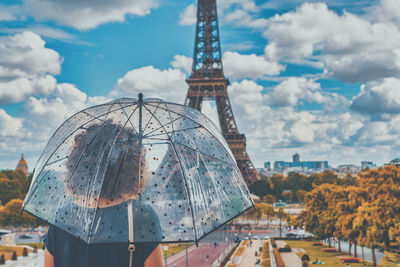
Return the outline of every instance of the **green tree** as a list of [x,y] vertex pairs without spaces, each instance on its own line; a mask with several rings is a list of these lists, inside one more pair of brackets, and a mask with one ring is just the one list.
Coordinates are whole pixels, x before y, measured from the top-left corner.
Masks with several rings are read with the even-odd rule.
[[5,170],[0,172],[0,200],[4,206],[10,199],[20,198],[24,198],[29,188],[32,176],[30,174],[29,178],[23,171],[19,170],[14,171],[10,170]]
[[267,177],[264,176],[259,180],[253,183],[250,187],[250,192],[262,198],[263,197],[271,193],[271,187]]
[[278,174],[274,174],[269,180],[270,180],[272,194],[277,200],[281,199],[281,194],[286,188],[286,184],[282,175]]
[[20,187],[20,183],[19,182],[15,180],[11,180],[7,178],[0,178],[0,200],[3,205],[7,204],[11,199],[14,199],[19,197],[21,193]]
[[326,183],[329,184],[341,184],[342,181],[341,180],[333,171],[328,170],[321,173],[317,173],[311,174],[309,178],[312,179],[314,186],[318,186]]

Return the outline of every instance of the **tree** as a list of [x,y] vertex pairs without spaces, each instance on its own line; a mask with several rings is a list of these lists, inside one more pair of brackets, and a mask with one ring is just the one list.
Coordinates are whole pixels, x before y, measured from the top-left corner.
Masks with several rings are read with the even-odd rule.
[[304,203],[305,199],[305,194],[306,196],[307,191],[300,189],[296,192],[297,201],[301,203]]
[[255,182],[250,186],[250,192],[262,198],[263,197],[271,193],[271,187],[267,177],[262,177],[262,179]]
[[266,203],[271,204],[272,204],[277,201],[276,200],[275,196],[274,196],[270,194],[268,195],[266,195],[263,199]]
[[[336,223],[336,228],[335,235],[339,241],[339,248],[340,246],[340,240],[344,238],[348,239],[349,243],[353,240],[355,245],[354,247],[356,250],[357,239],[359,235],[359,229],[354,227],[354,220],[356,217],[357,210],[362,204],[362,202],[368,199],[368,194],[366,190],[357,186],[349,186],[347,187],[341,187],[345,195],[340,199],[338,199],[337,203],[336,208],[340,215]],[[349,254],[351,254],[350,251],[350,244],[349,247]],[[356,251],[355,254],[356,257]]]
[[14,180],[10,180],[7,178],[0,178],[0,200],[2,203],[4,205],[12,199],[17,198],[20,196],[21,192],[20,188],[20,184],[18,181]]
[[340,214],[336,208],[339,199],[343,199],[345,195],[341,186],[334,185],[330,184],[322,184],[306,195],[305,199],[306,209],[305,213],[301,215],[301,219],[308,231],[313,232],[316,238],[321,239],[328,238],[329,242],[331,237],[333,236],[336,230],[336,222]]
[[280,199],[281,198],[281,194],[284,189],[286,189],[286,185],[284,181],[284,177],[282,175],[278,174],[274,174],[271,178],[270,176],[271,189],[272,193],[275,197],[276,199]]
[[290,190],[285,190],[281,195],[284,201],[288,202],[292,202],[294,198],[294,195],[292,191]]
[[21,210],[23,202],[21,199],[14,199],[10,201],[5,205],[6,206],[0,207],[0,225],[3,226],[13,226],[34,227],[38,226],[42,224],[42,221],[33,217],[33,216],[23,213],[21,216]]
[[5,170],[0,172],[0,200],[4,206],[10,199],[20,198],[24,198],[29,188],[32,176],[30,174],[29,178],[23,171],[19,170],[13,171],[9,170]]
[[337,185],[341,183],[341,179],[332,171],[328,170],[321,173],[315,173],[310,175],[311,180],[312,179],[314,186],[318,186],[324,184],[324,183],[331,184],[335,184]]

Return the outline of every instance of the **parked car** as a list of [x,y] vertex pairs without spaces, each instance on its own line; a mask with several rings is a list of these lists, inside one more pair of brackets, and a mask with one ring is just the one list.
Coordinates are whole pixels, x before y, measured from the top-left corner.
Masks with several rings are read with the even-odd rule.
[[298,236],[294,233],[290,233],[292,232],[288,233],[287,232],[286,237],[294,237]]

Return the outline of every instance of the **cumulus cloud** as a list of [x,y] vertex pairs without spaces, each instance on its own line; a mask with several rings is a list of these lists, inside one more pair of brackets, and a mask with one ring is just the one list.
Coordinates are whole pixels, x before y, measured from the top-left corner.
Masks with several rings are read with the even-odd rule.
[[174,59],[171,63],[171,66],[177,69],[180,69],[184,71],[185,73],[190,74],[192,69],[192,65],[193,59],[189,57],[182,55],[176,55],[175,54]]
[[30,77],[47,73],[55,75],[60,73],[62,60],[59,54],[54,50],[45,47],[45,41],[37,34],[30,32],[24,32],[10,36],[4,36],[0,37],[0,78],[6,78],[8,79],[18,77]]
[[400,80],[396,78],[387,78],[379,82],[371,82],[367,84],[362,86],[359,94],[353,98],[351,106],[352,109],[361,113],[371,114],[386,113],[392,114],[395,113],[400,113],[400,95],[399,91],[400,85]]
[[276,62],[266,60],[263,56],[258,56],[254,54],[246,55],[235,52],[225,52],[223,56],[223,61],[225,74],[229,77],[236,79],[247,78],[252,78],[254,79],[261,78],[267,75],[277,75],[286,68],[282,65],[281,65]]
[[[400,116],[392,116],[387,122],[376,122],[367,117],[349,110],[333,109],[330,113],[320,109],[310,110],[298,110],[299,98],[291,104],[297,101],[297,105],[270,106],[269,101],[275,90],[265,92],[265,88],[250,80],[244,80],[240,82],[234,82],[228,88],[231,104],[237,125],[240,133],[246,133],[247,150],[256,166],[261,166],[265,160],[290,160],[290,155],[300,151],[308,160],[329,160],[331,164],[355,163],[354,158],[369,160],[388,161],[396,155],[396,149],[400,144],[398,137],[400,130]],[[325,102],[330,102],[338,97],[336,93],[322,93]],[[315,91],[322,91],[319,84],[308,80],[304,80],[298,83],[310,83]],[[280,88],[293,81],[283,81],[275,87]]]
[[23,9],[37,20],[42,21],[46,21],[50,20],[55,21],[59,24],[69,26],[81,30],[93,29],[94,28],[101,24],[111,22],[124,22],[127,16],[144,16],[150,13],[151,9],[156,8],[159,4],[159,0],[118,0],[114,1],[102,0],[99,1],[85,0],[59,1],[57,0],[24,0]]
[[253,14],[246,10],[241,9],[237,9],[223,17],[225,23],[232,23],[236,25],[237,26],[249,27],[254,28],[262,28],[266,26],[268,21],[266,20],[268,19],[260,18],[255,18]]
[[371,19],[373,19],[377,20],[381,22],[391,22],[395,25],[400,28],[400,15],[398,11],[399,9],[400,11],[400,2],[396,0],[381,0],[378,4],[374,6],[369,8],[369,14],[368,14]]
[[171,69],[161,70],[150,66],[144,67],[132,70],[126,73],[122,78],[118,79],[117,86],[109,95],[113,97],[120,96],[137,97],[138,93],[142,92],[145,97],[155,97],[165,99],[163,100],[182,103],[186,94],[188,86],[185,81],[187,75],[178,69]]
[[18,78],[8,81],[0,81],[0,104],[5,104],[21,102],[25,100],[28,96],[35,95],[44,94],[48,94],[54,90],[56,85],[56,81],[54,77],[49,75],[44,76],[40,76],[36,78]]
[[326,74],[340,79],[347,82],[354,82],[367,81],[399,74],[400,50],[398,44],[400,40],[400,32],[393,24],[381,23],[372,23],[362,18],[345,11],[341,16],[331,10],[323,3],[305,3],[294,11],[275,16],[269,19],[264,35],[269,41],[264,53],[269,57],[277,60],[300,61],[305,59],[320,61]]
[[180,13],[179,18],[179,24],[182,25],[186,26],[188,25],[192,25],[196,24],[197,19],[196,12],[196,6],[193,4],[191,4],[188,6]]
[[45,43],[38,34],[30,32],[24,32],[9,36],[4,36],[0,37],[0,104],[6,104],[24,101],[30,95],[48,94],[54,90],[56,83],[55,79],[52,75],[60,74],[62,59],[56,51],[45,47]]
[[[263,18],[257,18],[260,9],[256,4],[254,0],[222,0],[217,3],[219,17],[223,23],[230,23],[240,27],[262,28],[266,26],[267,20]],[[194,4],[190,4],[180,13],[179,20],[179,25],[195,25],[197,18],[197,8]]]
[[286,80],[285,80],[275,87],[271,93],[265,96],[267,102],[270,106],[281,107],[294,107],[298,105],[300,101],[304,100],[311,103],[312,102],[321,103],[326,102],[328,98],[322,95],[320,84],[315,82],[315,81],[300,77],[292,77]]
[[0,136],[3,137],[13,135],[19,135],[22,128],[22,124],[23,120],[18,118],[15,118],[9,115],[5,110],[0,108]]

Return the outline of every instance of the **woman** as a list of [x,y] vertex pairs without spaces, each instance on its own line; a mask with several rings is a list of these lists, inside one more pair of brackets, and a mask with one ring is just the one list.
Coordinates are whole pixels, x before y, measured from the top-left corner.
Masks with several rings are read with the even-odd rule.
[[[51,225],[45,239],[45,267],[137,267],[153,267],[164,266],[162,251],[160,244],[161,238],[161,230],[159,221],[156,213],[151,207],[140,200],[140,195],[144,188],[148,175],[144,148],[140,147],[137,134],[131,129],[117,126],[108,121],[98,124],[94,124],[76,134],[74,139],[74,143],[68,157],[67,165],[68,171],[65,175],[64,186],[70,197],[75,199],[74,204],[62,205],[56,212],[55,226]],[[94,244],[89,245],[81,239],[83,235]],[[130,242],[120,243],[121,237],[128,241],[128,235]],[[89,177],[100,177],[104,179],[85,179]],[[103,165],[95,166],[97,162],[103,162]],[[128,218],[125,220],[117,220],[121,218]]]

